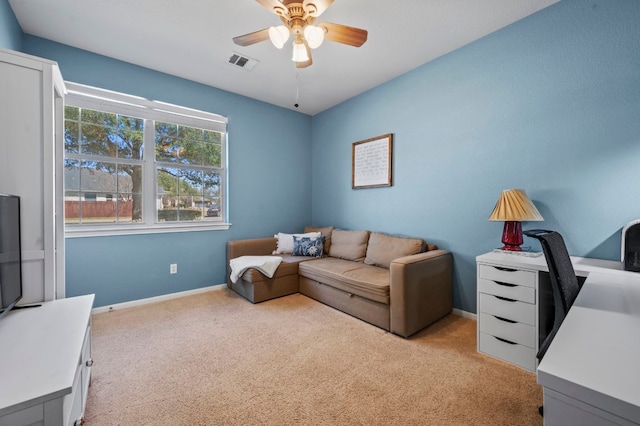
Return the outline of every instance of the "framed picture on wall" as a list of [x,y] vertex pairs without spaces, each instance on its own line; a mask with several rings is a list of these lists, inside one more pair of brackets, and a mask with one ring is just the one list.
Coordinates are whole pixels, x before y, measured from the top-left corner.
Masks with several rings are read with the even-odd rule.
[[356,189],[392,186],[392,158],[393,138],[393,134],[388,134],[353,143],[352,146],[352,188]]

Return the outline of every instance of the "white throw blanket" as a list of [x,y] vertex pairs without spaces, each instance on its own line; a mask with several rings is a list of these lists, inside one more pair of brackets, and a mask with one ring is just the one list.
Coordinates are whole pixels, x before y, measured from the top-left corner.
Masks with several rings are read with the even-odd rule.
[[279,256],[242,256],[230,260],[230,265],[231,271],[230,278],[232,283],[236,283],[238,279],[247,269],[254,268],[258,270],[268,277],[272,278],[279,265],[283,260],[283,258]]

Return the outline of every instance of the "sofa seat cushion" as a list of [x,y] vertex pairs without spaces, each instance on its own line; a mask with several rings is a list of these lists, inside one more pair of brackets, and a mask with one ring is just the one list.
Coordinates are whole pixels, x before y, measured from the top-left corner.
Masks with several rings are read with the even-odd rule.
[[299,264],[299,275],[361,297],[385,304],[389,305],[389,271],[386,269],[362,263],[336,258],[330,257],[303,262]]
[[295,256],[283,254],[279,256],[283,258],[283,259],[272,278],[269,278],[256,269],[252,268],[248,269],[241,277],[244,281],[252,283],[274,279],[285,276],[298,274],[298,264],[303,261],[311,259],[310,257],[302,256]]

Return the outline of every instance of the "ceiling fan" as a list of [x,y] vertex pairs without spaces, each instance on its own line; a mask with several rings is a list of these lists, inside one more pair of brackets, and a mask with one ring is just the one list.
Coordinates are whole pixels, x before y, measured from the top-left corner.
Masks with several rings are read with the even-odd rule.
[[290,35],[294,37],[292,59],[296,64],[296,68],[305,68],[312,64],[311,50],[320,46],[324,39],[357,47],[361,46],[367,39],[368,34],[366,30],[338,24],[326,22],[321,23],[317,26],[312,24],[335,0],[256,0],[261,5],[280,17],[284,25],[268,28],[233,38],[234,42],[241,46],[247,46],[270,39],[274,46],[281,50]]

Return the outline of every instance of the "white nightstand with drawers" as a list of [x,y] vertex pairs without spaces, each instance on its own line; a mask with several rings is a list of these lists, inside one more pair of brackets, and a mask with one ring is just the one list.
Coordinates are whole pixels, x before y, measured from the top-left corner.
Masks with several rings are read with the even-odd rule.
[[[512,363],[532,372],[536,370],[538,348],[552,327],[553,317],[553,300],[548,275],[535,268],[527,268],[522,265],[514,265],[512,259],[515,255],[496,253],[488,253],[477,257],[477,311],[478,351],[493,357]],[[544,263],[544,257],[540,258]]]

